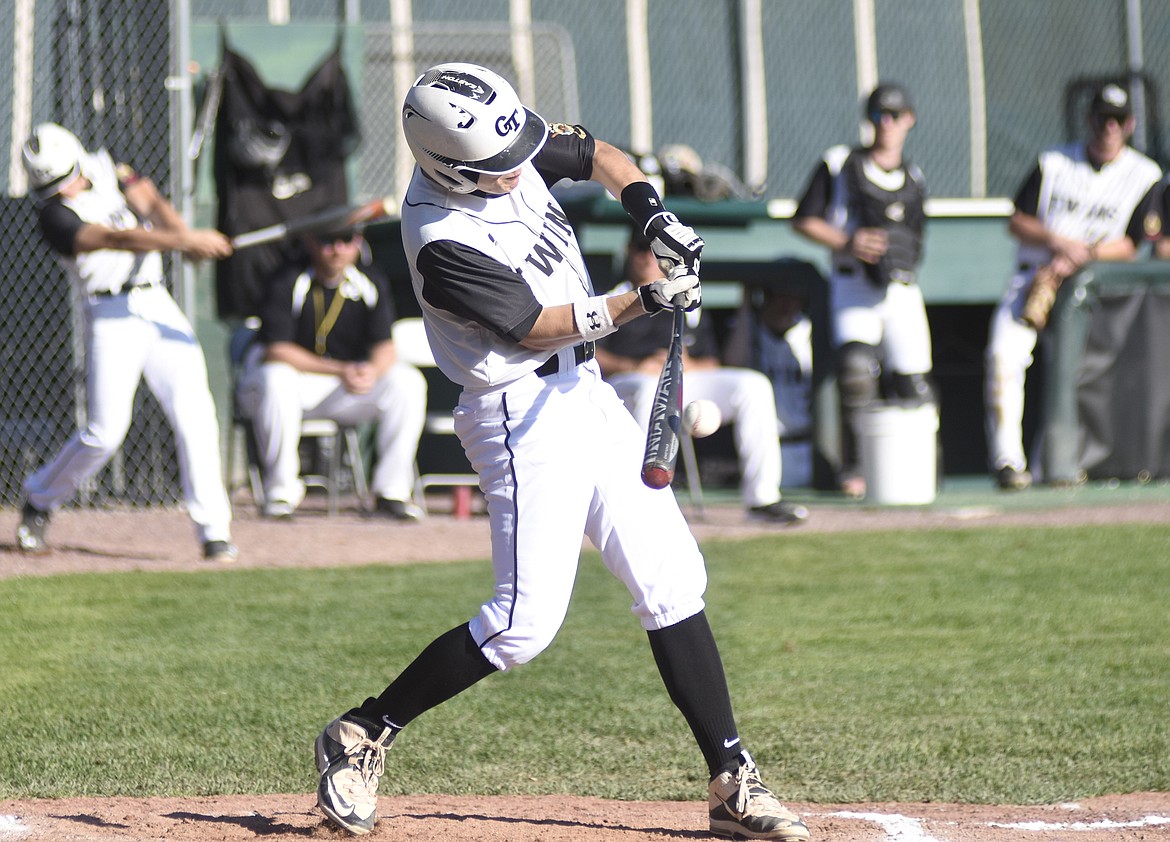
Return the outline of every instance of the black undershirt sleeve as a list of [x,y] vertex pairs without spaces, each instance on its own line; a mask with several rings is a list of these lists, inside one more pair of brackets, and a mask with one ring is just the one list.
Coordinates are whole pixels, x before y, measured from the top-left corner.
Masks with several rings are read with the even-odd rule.
[[517,344],[528,335],[543,309],[519,273],[474,249],[449,239],[428,243],[420,252],[415,265],[423,278],[422,296],[429,305],[480,325]]
[[569,126],[565,124],[553,124],[550,128],[550,133],[545,145],[533,160],[533,165],[542,177],[548,187],[563,179],[569,179],[573,181],[586,181],[592,179],[593,159],[596,144],[594,139],[582,126]]
[[827,163],[823,161],[814,171],[793,215],[793,219],[817,217],[824,218],[827,210],[831,193],[831,176]]
[[1038,208],[1040,188],[1042,177],[1041,169],[1037,164],[1021,187],[1014,199],[1014,206],[1017,211],[1032,216],[1038,216]]
[[52,249],[60,254],[71,256],[75,254],[74,245],[78,232],[85,224],[75,212],[56,201],[51,201],[41,209],[39,221],[41,232]]
[[[1155,219],[1159,218],[1160,210],[1157,206],[1160,202],[1163,189],[1161,184],[1154,184],[1140,201],[1132,214],[1126,229],[1126,235],[1136,247],[1140,247],[1150,236],[1147,231],[1146,223],[1148,218]],[[1160,230],[1160,225],[1155,225],[1156,230]]]

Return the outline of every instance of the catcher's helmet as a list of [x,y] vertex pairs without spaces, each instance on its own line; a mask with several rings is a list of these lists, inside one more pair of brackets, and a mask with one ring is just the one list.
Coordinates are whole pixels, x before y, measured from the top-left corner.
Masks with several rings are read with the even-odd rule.
[[500,175],[515,171],[538,153],[547,139],[548,127],[541,117],[523,105],[512,87],[503,77],[483,67],[462,63],[447,63],[430,68],[418,78],[406,96],[402,112],[402,122],[406,141],[423,172],[452,193],[469,193],[476,189],[478,174]]
[[83,146],[74,134],[56,123],[46,122],[36,126],[22,148],[22,161],[35,195],[42,199],[55,195],[63,185],[81,172],[81,159],[84,152]]

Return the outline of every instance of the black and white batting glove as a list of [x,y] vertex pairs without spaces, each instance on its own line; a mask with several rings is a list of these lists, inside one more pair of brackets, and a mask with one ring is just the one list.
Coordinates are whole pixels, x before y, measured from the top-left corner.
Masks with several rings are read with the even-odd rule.
[[652,240],[651,248],[661,266],[664,262],[671,267],[683,265],[697,272],[700,255],[705,241],[691,228],[681,223],[674,214],[663,211],[651,218],[645,227],[644,234]]
[[643,309],[650,315],[678,305],[689,312],[701,306],[701,287],[699,276],[685,266],[677,266],[670,274],[666,280],[658,281],[639,287],[639,292]]

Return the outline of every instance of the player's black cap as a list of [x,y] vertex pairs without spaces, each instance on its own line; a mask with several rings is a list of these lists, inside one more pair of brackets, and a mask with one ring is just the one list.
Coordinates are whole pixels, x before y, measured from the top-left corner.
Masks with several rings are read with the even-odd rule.
[[900,84],[893,82],[885,82],[879,84],[866,100],[865,115],[871,122],[878,123],[883,112],[891,112],[900,113],[908,111],[913,112],[914,106],[908,91]]
[[1090,105],[1089,114],[1095,117],[1115,117],[1127,120],[1133,113],[1131,101],[1128,92],[1121,85],[1114,83],[1109,83],[1102,86],[1095,94]]

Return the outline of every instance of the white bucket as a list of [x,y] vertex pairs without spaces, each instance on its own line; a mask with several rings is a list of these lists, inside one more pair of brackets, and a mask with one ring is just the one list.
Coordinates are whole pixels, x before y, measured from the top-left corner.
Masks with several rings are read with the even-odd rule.
[[857,433],[862,471],[866,484],[865,501],[882,505],[920,505],[932,503],[937,493],[937,434],[939,425],[937,409],[932,403],[912,408],[880,404],[860,411],[856,415]]

